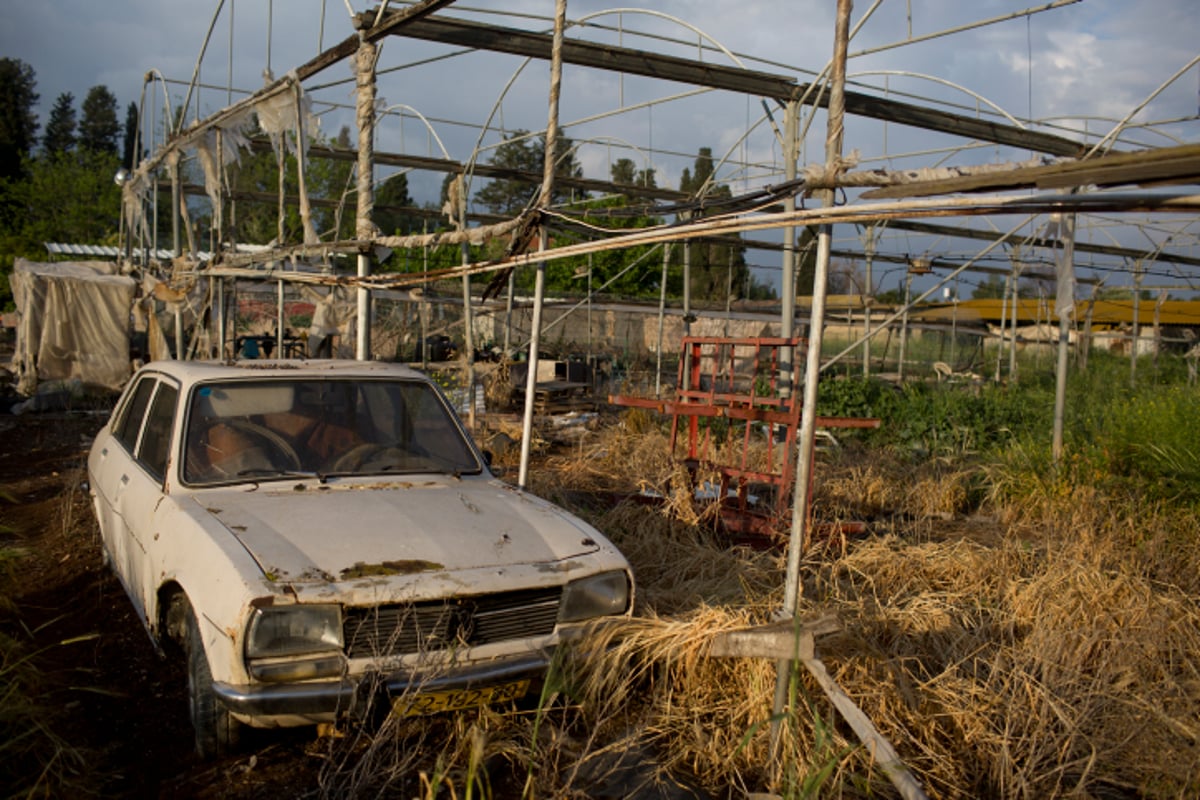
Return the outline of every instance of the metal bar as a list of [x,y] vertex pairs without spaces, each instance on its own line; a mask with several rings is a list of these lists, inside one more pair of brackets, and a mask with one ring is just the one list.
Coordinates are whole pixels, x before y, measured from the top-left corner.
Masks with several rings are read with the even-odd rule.
[[[793,99],[815,105],[826,105],[825,93],[813,92],[810,84],[800,83],[789,77],[616,46],[573,40],[563,44],[563,60],[567,63],[720,89],[787,102]],[[1067,138],[958,114],[931,109],[856,92],[846,92],[843,87],[842,112],[1055,155],[1078,157],[1085,151],[1083,145]],[[411,22],[395,33],[408,37],[544,59],[551,56],[551,39],[543,33],[440,17],[432,17]]]
[[[815,413],[820,366],[831,241],[831,224],[820,226],[817,238],[818,248],[810,317],[805,377],[798,444],[796,450],[797,464],[784,592],[783,615],[787,617],[795,617],[802,585],[799,576],[801,557],[808,544],[808,518],[815,433]],[[826,172],[837,176],[844,133],[846,51],[848,46],[851,0],[838,0],[831,71],[826,142]],[[777,679],[772,718],[776,720],[786,704],[788,679],[791,669],[791,662],[780,660],[777,665]],[[835,190],[827,189],[821,192],[823,205],[829,207],[835,204]],[[777,722],[772,724],[772,750],[777,753],[779,726]]]

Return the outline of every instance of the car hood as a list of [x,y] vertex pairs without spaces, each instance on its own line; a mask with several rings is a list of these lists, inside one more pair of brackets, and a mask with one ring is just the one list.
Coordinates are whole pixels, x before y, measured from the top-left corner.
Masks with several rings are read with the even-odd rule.
[[464,570],[501,566],[550,563],[594,552],[600,548],[595,531],[552,505],[493,480],[436,479],[369,484],[294,484],[264,485],[250,492],[243,489],[197,494],[194,500],[238,539],[272,581],[296,582],[342,580],[362,577]]

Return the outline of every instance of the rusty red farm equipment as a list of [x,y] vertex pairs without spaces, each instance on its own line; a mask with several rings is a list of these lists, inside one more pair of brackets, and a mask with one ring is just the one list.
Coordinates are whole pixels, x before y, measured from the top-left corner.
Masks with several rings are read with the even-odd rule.
[[[802,394],[781,383],[781,365],[803,363],[807,341],[801,338],[753,337],[746,338],[684,337],[674,400],[618,395],[609,396],[613,405],[651,409],[671,416],[670,446],[673,458],[686,469],[697,503],[715,502],[720,529],[736,541],[758,545],[777,543],[787,536],[791,523],[791,502],[796,471],[796,452],[801,418]],[[818,416],[814,422],[820,428],[878,428],[878,419]],[[853,523],[838,523],[839,533],[851,533],[863,526]]]

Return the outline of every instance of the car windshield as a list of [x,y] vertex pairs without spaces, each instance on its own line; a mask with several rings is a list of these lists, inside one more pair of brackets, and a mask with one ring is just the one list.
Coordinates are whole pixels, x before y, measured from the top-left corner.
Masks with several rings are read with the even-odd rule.
[[190,485],[207,485],[307,475],[322,478],[363,474],[438,472],[457,474],[479,472],[482,467],[449,408],[430,384],[415,380],[290,380],[223,381],[201,384],[192,389],[186,423],[183,479]]

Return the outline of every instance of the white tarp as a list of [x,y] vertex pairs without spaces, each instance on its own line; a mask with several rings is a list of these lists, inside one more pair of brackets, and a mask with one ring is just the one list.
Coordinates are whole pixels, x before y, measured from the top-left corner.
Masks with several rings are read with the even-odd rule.
[[24,395],[32,395],[39,382],[78,379],[85,384],[118,390],[131,375],[129,344],[131,311],[136,285],[132,277],[116,274],[115,263],[93,261],[49,263],[32,262],[17,258],[11,280],[18,318],[13,370],[17,376],[17,391]]

